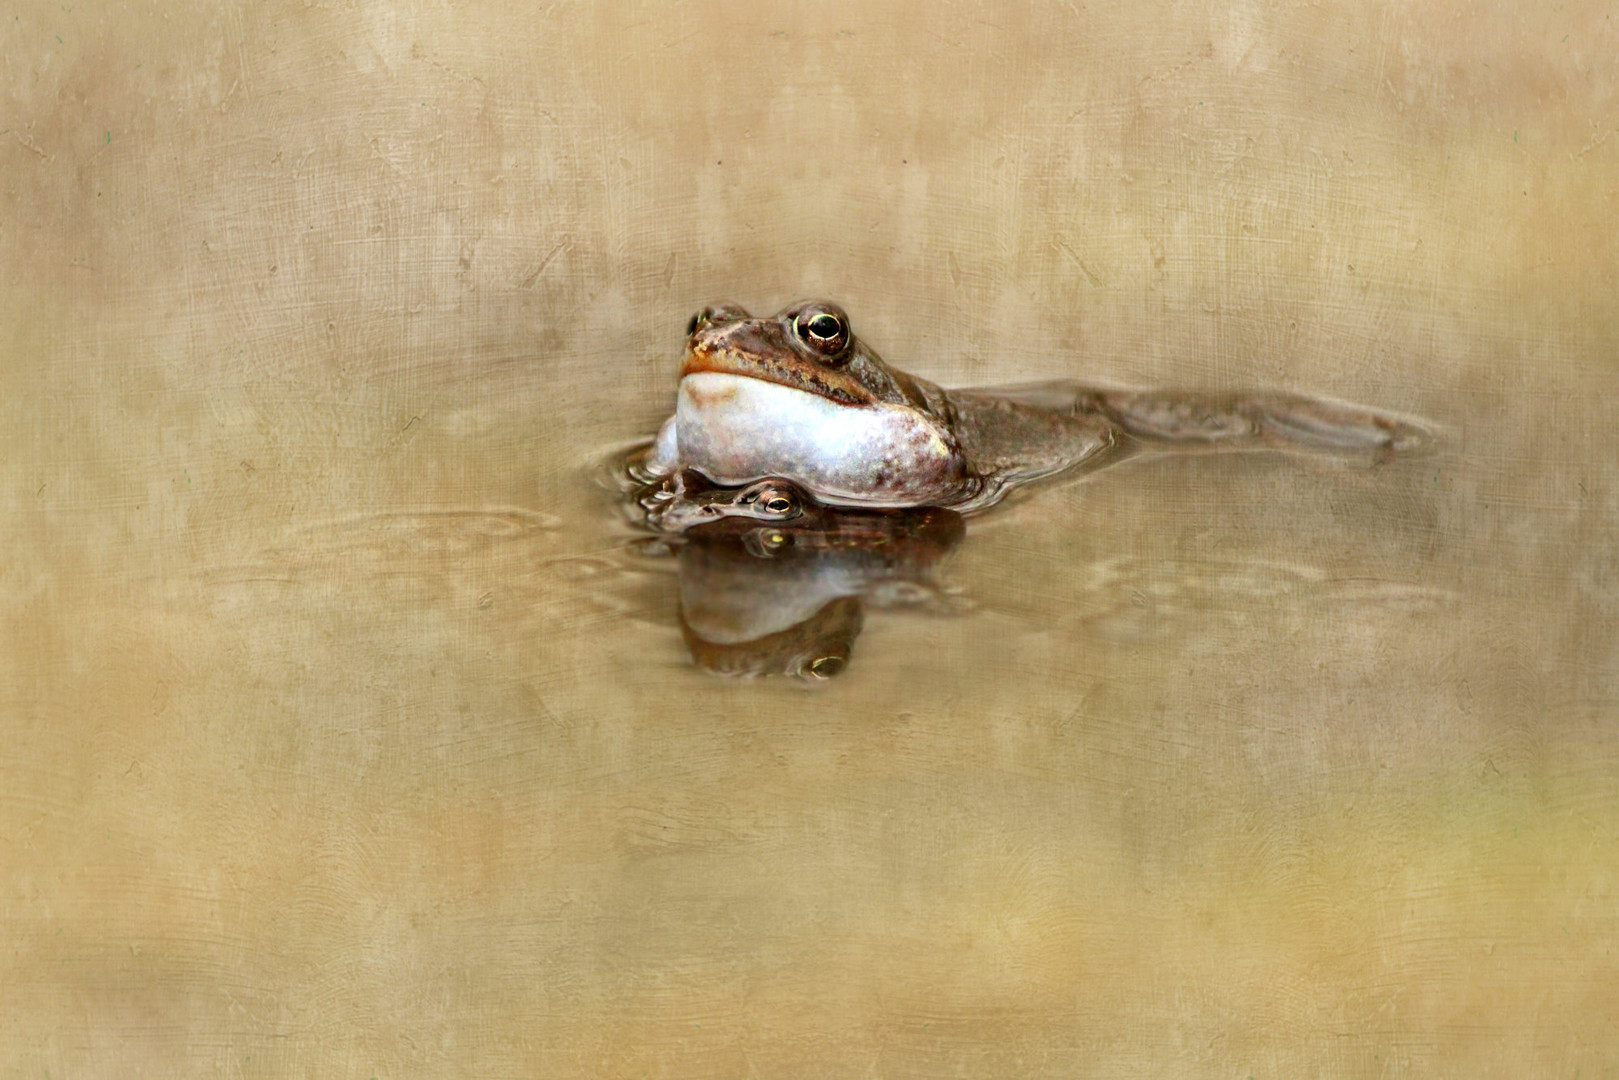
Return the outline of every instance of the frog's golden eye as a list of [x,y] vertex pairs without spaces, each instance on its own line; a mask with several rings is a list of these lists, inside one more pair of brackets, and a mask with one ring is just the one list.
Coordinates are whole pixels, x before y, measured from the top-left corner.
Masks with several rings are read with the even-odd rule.
[[738,502],[752,507],[758,512],[780,518],[797,517],[802,510],[799,494],[791,485],[779,480],[767,480],[759,483],[745,490],[738,498]]
[[843,329],[838,319],[829,313],[822,313],[807,322],[804,328],[810,339],[820,344],[835,340],[843,335]]
[[793,330],[801,341],[828,363],[839,364],[847,359],[846,354],[851,338],[848,320],[840,311],[824,305],[812,305],[805,308],[794,317]]
[[780,552],[791,544],[791,537],[784,531],[773,528],[756,528],[748,531],[742,538],[743,547],[753,558],[766,559],[773,558]]

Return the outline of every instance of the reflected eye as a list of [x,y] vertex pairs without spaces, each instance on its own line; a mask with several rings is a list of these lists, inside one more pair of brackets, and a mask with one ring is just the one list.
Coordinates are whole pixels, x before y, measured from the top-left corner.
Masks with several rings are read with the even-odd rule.
[[793,323],[794,331],[802,342],[831,363],[840,363],[850,343],[851,337],[847,318],[840,312],[823,305],[812,305],[799,312]]
[[844,658],[834,655],[830,655],[818,658],[811,662],[808,667],[810,674],[819,679],[829,679],[835,677],[844,669],[846,662]]
[[756,558],[771,558],[790,543],[790,537],[785,533],[774,529],[763,528],[749,531],[743,538],[743,544],[748,553]]

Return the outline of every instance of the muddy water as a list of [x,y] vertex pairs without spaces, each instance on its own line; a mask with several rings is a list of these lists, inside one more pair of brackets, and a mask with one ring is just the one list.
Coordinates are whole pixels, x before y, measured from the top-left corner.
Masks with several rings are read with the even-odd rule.
[[[92,6],[18,15],[4,36],[0,586],[0,1064],[13,1075],[532,1076],[1597,1075],[1614,1068],[1619,795],[1615,422],[1618,31],[1599,4],[1550,12],[1428,16],[1392,6],[1047,11],[686,8],[365,11],[199,7],[163,18]],[[834,295],[889,361],[947,384],[1066,377],[1220,390],[1276,386],[1426,416],[1448,433],[1437,453],[1369,465],[1260,455],[1132,462],[973,518],[917,603],[868,604],[845,671],[823,686],[714,677],[695,666],[679,627],[680,562],[638,552],[603,464],[668,410],[680,327],[699,304],[727,298],[767,310],[806,292]]]

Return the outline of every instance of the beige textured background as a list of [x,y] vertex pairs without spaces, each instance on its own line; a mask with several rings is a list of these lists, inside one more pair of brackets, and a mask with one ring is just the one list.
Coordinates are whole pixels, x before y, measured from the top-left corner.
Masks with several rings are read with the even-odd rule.
[[[13,5],[0,31],[0,1073],[24,1076],[1598,1076],[1619,1070],[1619,805],[1615,385],[1619,378],[1619,21],[1610,5],[1306,5]],[[1063,376],[1215,388],[1282,386],[1426,415],[1451,433],[1441,455],[1365,470],[1257,457],[1131,465],[974,522],[949,571],[955,615],[873,613],[846,675],[816,694],[693,671],[675,629],[672,568],[627,550],[601,463],[669,408],[680,326],[701,302],[730,298],[766,310],[807,292],[833,295],[890,361],[948,383]]]

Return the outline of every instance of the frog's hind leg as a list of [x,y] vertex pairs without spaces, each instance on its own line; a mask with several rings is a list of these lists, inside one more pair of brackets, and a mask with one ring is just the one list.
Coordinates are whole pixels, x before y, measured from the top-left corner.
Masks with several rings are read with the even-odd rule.
[[1217,397],[1182,394],[1107,391],[1094,393],[1090,400],[1094,406],[1134,437],[1151,442],[1201,445],[1210,449],[1275,447],[1336,452],[1407,453],[1433,444],[1434,434],[1416,422],[1357,406],[1291,395],[1264,393]]
[[1293,397],[1256,400],[1254,405],[1266,436],[1292,444],[1335,450],[1371,450],[1406,453],[1423,450],[1435,444],[1435,433],[1413,421],[1347,404]]
[[1101,410],[1079,401],[1072,387],[1053,383],[1010,388],[948,392],[953,428],[976,484],[968,500],[951,506],[966,514],[995,504],[1012,490],[1058,474],[1089,473],[1119,458],[1119,426]]

